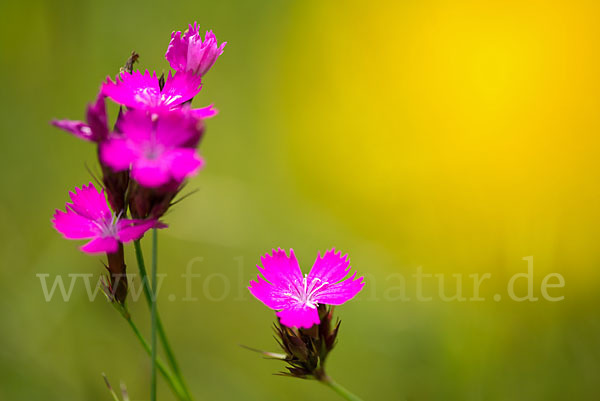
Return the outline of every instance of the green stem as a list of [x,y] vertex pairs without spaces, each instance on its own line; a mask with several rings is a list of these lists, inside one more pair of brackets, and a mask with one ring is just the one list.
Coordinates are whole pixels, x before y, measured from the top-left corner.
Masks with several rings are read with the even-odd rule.
[[[186,394],[181,385],[175,376],[160,358],[156,358],[156,365],[158,369],[165,379],[173,391],[177,396],[181,400],[187,400]],[[128,323],[137,338],[146,352],[150,356],[152,355],[152,351],[150,346],[144,338],[135,324],[129,316],[124,313],[120,313]]]
[[155,227],[152,232],[152,294],[151,321],[151,351],[152,355],[151,374],[151,401],[156,401],[156,369],[157,347],[157,324],[156,320],[157,311],[156,307],[157,299],[157,230]]
[[336,382],[328,376],[324,375],[319,381],[329,387],[342,397],[349,401],[361,401],[363,400]]
[[[187,400],[191,401],[192,398],[179,367],[167,337],[159,314],[157,309],[156,314],[156,322],[158,331],[158,335],[165,352],[168,361],[179,381],[187,397]],[[149,308],[152,307],[152,292],[146,269],[142,250],[140,240],[136,240],[134,243],[135,252],[144,292]]]
[[103,377],[106,385],[113,398],[114,401],[120,401],[117,395],[112,387],[109,382],[106,376],[103,373]]

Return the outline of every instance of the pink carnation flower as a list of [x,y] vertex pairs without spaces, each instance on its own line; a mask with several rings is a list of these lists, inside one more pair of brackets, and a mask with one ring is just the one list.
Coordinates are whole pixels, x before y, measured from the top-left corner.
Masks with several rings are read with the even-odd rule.
[[216,37],[212,31],[207,31],[203,42],[196,21],[192,27],[191,23],[182,38],[180,31],[172,33],[171,38],[166,54],[166,58],[174,70],[184,72],[189,71],[198,76],[204,76],[223,52],[226,42],[222,43],[219,47]]
[[350,269],[349,262],[346,255],[342,257],[341,252],[335,253],[334,249],[328,251],[321,257],[320,252],[309,274],[303,276],[293,251],[287,256],[284,250],[273,250],[272,255],[267,254],[261,258],[263,267],[257,266],[263,277],[258,275],[256,281],[250,281],[249,291],[268,307],[274,310],[278,310],[277,315],[283,325],[290,327],[308,328],[320,323],[319,316],[317,309],[318,304],[340,305],[354,297],[364,286],[363,277],[355,279],[356,273],[346,279]]
[[68,132],[84,140],[98,143],[106,139],[109,135],[107,116],[105,106],[104,96],[101,91],[93,104],[88,105],[86,114],[87,124],[81,121],[67,120],[54,120],[50,123],[55,126]]
[[82,246],[81,250],[87,253],[117,252],[119,242],[125,243],[141,238],[145,232],[152,228],[162,228],[166,226],[154,220],[138,220],[124,219],[117,215],[112,214],[108,206],[103,190],[99,192],[92,183],[88,185],[69,193],[72,203],[66,203],[65,212],[57,209],[52,220],[55,229],[68,239],[91,239],[88,243]]
[[[182,72],[174,75],[170,72],[161,91],[158,79],[155,72],[151,74],[147,71],[143,74],[138,71],[131,73],[122,72],[113,83],[109,77],[102,87],[103,93],[116,103],[135,109],[142,109],[154,112],[162,112],[172,110],[195,97],[201,91],[201,78],[193,74]],[[204,119],[216,115],[216,110],[209,106],[201,109],[194,109],[194,112]]]
[[101,145],[100,152],[101,161],[117,171],[122,171],[131,168],[131,177],[145,187],[159,187],[173,181],[180,182],[184,179],[194,174],[203,166],[204,162],[193,147],[197,144],[203,131],[202,119],[197,118],[188,108],[184,108],[161,114],[151,114],[141,110],[130,110],[123,117],[120,124],[122,135],[114,135],[106,142]]

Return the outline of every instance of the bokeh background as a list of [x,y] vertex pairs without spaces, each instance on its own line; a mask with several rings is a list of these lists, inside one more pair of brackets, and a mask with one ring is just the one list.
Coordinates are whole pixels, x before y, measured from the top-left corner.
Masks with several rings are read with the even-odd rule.
[[[125,381],[133,400],[148,399],[149,362],[121,317],[100,297],[90,303],[80,282],[68,303],[57,297],[46,303],[36,274],[102,273],[101,258],[80,254],[76,243],[63,240],[49,225],[53,209],[64,205],[69,190],[91,180],[85,164],[95,169],[95,148],[49,126],[50,118],[81,118],[106,75],[114,76],[133,49],[141,54],[139,69],[168,70],[163,56],[172,30],[181,30],[195,20],[229,43],[194,102],[199,106],[214,103],[221,113],[210,122],[201,149],[208,165],[188,186],[199,191],[172,210],[165,220],[171,227],[160,234],[159,271],[167,274],[160,297],[160,311],[196,400],[336,400],[337,395],[315,382],[273,376],[282,366],[238,347],[239,343],[275,351],[271,328],[274,315],[245,292],[260,255],[275,247],[294,248],[306,273],[319,250],[335,247],[349,253],[353,267],[368,279],[362,295],[337,310],[343,322],[339,343],[329,362],[329,374],[367,400],[597,400],[600,369],[599,225],[600,8],[596,1],[304,1],[300,2],[186,1],[31,1],[0,4],[1,137],[0,252],[0,400],[110,400],[100,374],[105,371],[114,386]],[[430,278],[424,289],[433,301],[416,302],[411,276],[420,265],[427,274],[463,274],[468,297],[467,273],[492,274],[481,288],[482,302],[442,302]],[[534,256],[534,293],[539,297],[542,278],[552,272],[563,274],[566,285],[550,294],[566,296],[562,302],[515,302],[505,297],[508,278],[527,269],[526,256]],[[147,335],[149,327],[145,302],[129,303],[135,320]],[[194,262],[193,302],[185,302],[184,270]],[[400,274],[406,277],[407,302],[399,299]],[[173,399],[161,380],[160,400]],[[134,257],[128,249],[129,272],[136,272]],[[498,303],[491,296],[505,294]]]

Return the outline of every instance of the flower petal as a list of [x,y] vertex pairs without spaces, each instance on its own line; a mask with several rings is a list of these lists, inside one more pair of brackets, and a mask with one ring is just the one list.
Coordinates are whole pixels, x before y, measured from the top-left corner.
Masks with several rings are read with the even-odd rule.
[[118,242],[115,238],[109,237],[104,238],[98,237],[79,248],[84,252],[89,253],[112,253],[117,251],[118,247]]
[[170,162],[170,175],[177,181],[181,181],[186,178],[195,174],[204,166],[204,160],[198,155],[194,149],[176,149],[165,154],[165,157],[169,158]]
[[189,108],[184,106],[183,108],[178,108],[166,113],[159,114],[157,123],[155,138],[160,144],[166,148],[184,147],[188,144],[197,144],[203,132],[204,127],[201,119],[195,116]]
[[185,35],[182,39],[181,32],[182,31],[172,32],[171,36],[171,40],[168,46],[165,56],[171,67],[172,68],[177,71],[185,71],[186,67],[187,54],[188,48],[188,42],[189,41],[185,40]]
[[298,262],[292,249],[290,249],[290,254],[288,258],[285,251],[279,248],[277,251],[273,250],[271,255],[267,254],[261,258],[261,260],[263,267],[257,266],[259,271],[267,281],[274,285],[282,288],[286,290],[299,289],[303,287],[303,277]]
[[138,70],[130,74],[126,72],[119,74],[114,82],[109,78],[102,86],[102,93],[115,102],[133,108],[141,108],[145,109],[158,107],[160,105],[161,93],[157,76],[155,71],[151,74],[147,69],[143,75]]
[[211,105],[201,108],[190,109],[190,113],[196,117],[200,119],[204,119],[213,117],[218,114],[218,110],[214,108],[212,104]]
[[160,96],[160,104],[165,106],[168,108],[173,108],[180,105],[196,96],[201,91],[201,77],[192,73],[184,72],[177,72],[173,77],[170,71],[166,80],[165,85],[162,90]]
[[93,133],[89,125],[81,121],[69,120],[52,120],[51,123],[54,126],[70,133],[81,139],[92,142],[96,140]]
[[346,255],[342,256],[341,251],[336,253],[334,248],[324,253],[322,257],[319,253],[308,276],[308,281],[310,284],[313,280],[318,279],[322,282],[334,283],[338,282],[348,275],[350,271],[349,262]]
[[355,280],[356,272],[353,276],[346,280],[336,284],[331,284],[325,285],[316,291],[311,298],[316,302],[321,304],[336,305],[341,305],[354,297],[357,293],[361,291],[364,286],[363,276]]
[[188,43],[187,64],[186,68],[201,76],[205,75],[215,63],[217,59],[223,52],[226,42],[222,43],[219,48],[216,37],[212,31],[207,31],[203,42],[201,35],[198,32],[193,35],[189,36]]
[[286,288],[277,287],[269,283],[257,275],[256,281],[251,280],[248,289],[254,296],[269,308],[275,310],[279,310],[291,307],[296,302],[290,295]]
[[260,259],[264,267],[256,266],[264,278],[258,275],[256,281],[250,281],[249,291],[258,299],[268,307],[275,310],[282,309],[289,309],[298,303],[299,292],[303,287],[303,277],[295,256],[293,250],[290,250],[289,258],[284,250],[278,249],[277,251],[273,250],[271,255],[267,254]]
[[170,181],[170,175],[169,171],[170,165],[169,161],[162,157],[155,159],[149,159],[141,157],[134,161],[132,168],[131,177],[143,186],[153,188],[158,187]]
[[320,322],[319,316],[317,308],[312,308],[305,305],[298,304],[291,308],[282,310],[276,314],[280,319],[281,324],[290,327],[306,328],[307,329]]
[[92,140],[96,142],[102,142],[107,138],[109,133],[108,124],[108,118],[107,118],[104,95],[103,95],[101,90],[96,100],[93,104],[88,105],[86,116],[87,121],[92,132],[93,133]]
[[98,191],[92,183],[89,183],[88,186],[83,186],[80,188],[75,188],[74,192],[69,192],[72,202],[73,203],[67,203],[67,207],[77,213],[91,220],[96,221],[104,220],[112,218],[111,212],[108,206],[106,198],[104,194],[104,190]]
[[130,142],[123,138],[113,138],[105,142],[100,145],[100,157],[103,163],[111,167],[116,172],[126,170],[130,167],[131,164],[136,158],[137,153]]
[[364,287],[363,278],[355,279],[356,273],[350,278],[344,281],[351,269],[346,255],[342,256],[341,252],[335,252],[335,249],[331,249],[322,256],[319,254],[307,278],[309,292],[315,289],[311,298],[314,302],[333,305],[339,305],[354,297]]
[[71,210],[64,212],[60,210],[56,210],[52,220],[53,225],[55,229],[68,239],[87,239],[94,238],[98,233],[98,228],[92,221],[78,214]]
[[191,72],[196,75],[202,76],[208,72],[218,58],[223,52],[226,42],[222,43],[219,47],[216,37],[212,31],[207,31],[203,41],[198,25],[195,21],[194,25],[189,24],[189,28],[183,36],[180,31],[172,33],[170,42],[165,56],[172,68],[179,72]]
[[123,133],[126,138],[134,142],[139,143],[150,140],[154,137],[155,133],[154,125],[151,114],[144,110],[137,110],[133,109],[128,111],[122,115],[119,124],[119,129],[121,133]]
[[167,227],[163,224],[159,224],[156,220],[137,220],[123,219],[119,221],[119,230],[118,232],[119,240],[124,243],[139,239],[145,234],[145,232],[152,228],[162,228]]

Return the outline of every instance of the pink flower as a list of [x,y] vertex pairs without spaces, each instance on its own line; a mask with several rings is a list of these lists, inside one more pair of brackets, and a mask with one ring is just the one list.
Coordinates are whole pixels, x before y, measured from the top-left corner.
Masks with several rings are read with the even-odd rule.
[[109,132],[108,127],[107,116],[105,106],[104,95],[100,92],[95,102],[95,103],[88,105],[86,114],[87,124],[81,121],[67,120],[54,120],[50,123],[55,126],[68,132],[84,140],[98,143],[106,139]]
[[173,181],[179,182],[194,174],[203,166],[204,162],[194,148],[197,144],[203,131],[202,120],[198,118],[188,108],[184,108],[161,114],[151,114],[141,110],[130,110],[123,117],[120,124],[122,135],[113,135],[108,141],[101,145],[100,152],[101,161],[117,171],[127,170],[131,167],[131,177],[144,186],[155,188]]
[[189,71],[198,76],[204,76],[223,52],[226,42],[218,46],[216,37],[212,31],[206,31],[204,42],[199,31],[199,27],[195,21],[193,26],[190,24],[188,29],[182,37],[180,31],[172,33],[171,38],[166,54],[166,58],[169,62],[171,67],[177,71],[185,72]]
[[350,271],[349,262],[346,255],[342,257],[341,252],[335,253],[334,249],[328,251],[321,257],[320,252],[309,274],[303,276],[293,251],[287,256],[284,250],[279,249],[273,250],[272,255],[268,254],[261,258],[263,267],[257,266],[263,277],[258,275],[256,281],[250,281],[249,291],[268,307],[274,310],[280,310],[276,313],[282,324],[290,327],[309,328],[313,325],[320,323],[319,316],[317,309],[318,304],[340,305],[354,297],[364,286],[363,277],[355,279],[356,273],[346,279]]
[[60,232],[66,239],[91,239],[88,243],[81,247],[81,250],[87,253],[117,252],[119,242],[125,243],[141,238],[145,232],[152,228],[162,228],[166,226],[154,220],[138,220],[124,219],[117,215],[112,214],[108,206],[103,190],[99,192],[91,182],[88,185],[69,193],[72,203],[66,203],[65,212],[57,209],[53,217],[52,222],[56,230]]
[[[155,72],[151,74],[147,71],[143,74],[138,71],[131,73],[122,72],[113,83],[109,77],[102,87],[102,91],[105,95],[115,102],[133,109],[142,109],[154,112],[160,112],[172,110],[192,99],[201,91],[201,78],[193,74],[182,72],[174,75],[170,72],[162,90]],[[193,110],[205,119],[216,115],[216,110],[210,106]]]

